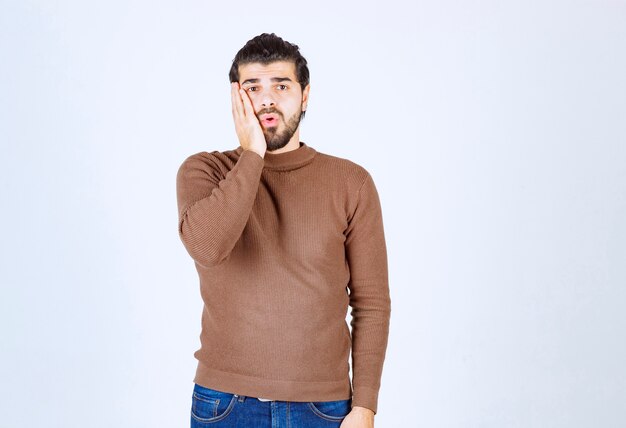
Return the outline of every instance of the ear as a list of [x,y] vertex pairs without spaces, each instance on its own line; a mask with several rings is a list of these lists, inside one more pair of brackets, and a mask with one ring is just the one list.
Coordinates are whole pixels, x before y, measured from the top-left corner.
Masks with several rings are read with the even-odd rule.
[[308,100],[309,96],[310,88],[310,83],[304,88],[302,96],[302,105],[301,107],[302,111],[306,111],[307,107]]

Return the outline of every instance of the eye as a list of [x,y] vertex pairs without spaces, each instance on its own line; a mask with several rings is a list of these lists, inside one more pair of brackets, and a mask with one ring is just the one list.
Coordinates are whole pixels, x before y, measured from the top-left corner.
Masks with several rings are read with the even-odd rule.
[[257,87],[254,86],[250,86],[248,89],[248,91],[250,91],[255,88]]
[[278,85],[278,87],[284,87],[284,90],[288,89],[287,88],[287,86],[283,84],[279,84],[281,85]]

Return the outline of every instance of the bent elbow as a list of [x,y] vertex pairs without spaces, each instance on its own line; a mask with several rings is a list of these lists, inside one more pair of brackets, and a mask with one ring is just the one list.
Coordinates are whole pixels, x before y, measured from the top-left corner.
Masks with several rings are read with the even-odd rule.
[[208,245],[214,241],[208,236],[199,237],[195,236],[191,230],[186,227],[184,219],[179,223],[179,236],[186,250],[193,260],[199,265],[204,268],[210,268],[218,266],[227,260],[229,255],[226,251],[221,251],[214,245]]

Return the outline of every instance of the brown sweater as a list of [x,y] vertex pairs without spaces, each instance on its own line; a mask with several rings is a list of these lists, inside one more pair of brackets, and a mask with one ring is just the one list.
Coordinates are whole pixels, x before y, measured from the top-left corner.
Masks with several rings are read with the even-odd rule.
[[[377,412],[378,395],[387,345],[391,307],[388,284],[387,258],[382,215],[378,194],[371,176],[364,168],[348,160],[321,153],[301,141],[299,149],[283,153],[266,153],[264,158],[241,147],[223,152],[199,152],[184,159],[176,177],[180,237],[198,272],[204,308],[202,313],[201,348],[194,353],[198,363],[194,382],[206,387],[237,394],[286,401],[328,401],[352,398],[352,406],[362,406]],[[351,335],[346,320],[348,305],[352,308]],[[349,351],[352,355],[352,386],[349,377]]]

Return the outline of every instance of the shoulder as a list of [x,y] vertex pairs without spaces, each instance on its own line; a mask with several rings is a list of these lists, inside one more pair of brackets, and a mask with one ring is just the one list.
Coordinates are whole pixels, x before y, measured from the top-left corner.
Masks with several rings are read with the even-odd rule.
[[191,154],[182,161],[179,167],[179,174],[189,170],[202,170],[210,174],[225,175],[229,170],[233,168],[239,156],[235,148],[230,150],[222,151],[203,151]]
[[321,167],[330,174],[334,175],[337,180],[358,191],[358,190],[368,178],[372,179],[369,171],[363,166],[356,162],[345,158],[317,151],[317,160]]

